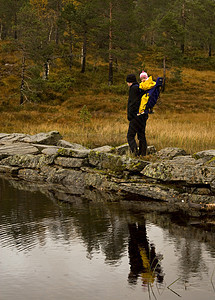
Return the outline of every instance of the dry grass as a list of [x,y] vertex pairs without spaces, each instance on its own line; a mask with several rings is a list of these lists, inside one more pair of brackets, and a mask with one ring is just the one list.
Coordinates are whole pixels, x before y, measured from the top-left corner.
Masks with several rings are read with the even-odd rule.
[[[93,114],[89,124],[80,120],[79,115],[80,110],[76,109],[72,111],[63,109],[59,107],[53,112],[32,111],[8,112],[1,112],[1,119],[0,132],[19,132],[33,134],[40,132],[46,132],[56,130],[60,132],[65,140],[82,144],[91,148],[108,144],[114,146],[126,143],[126,136],[128,124],[125,112],[121,112],[109,114],[100,112]],[[211,149],[215,148],[215,138],[214,134],[215,130],[215,113],[190,113],[184,114],[172,112],[171,114],[167,113],[160,114],[158,112],[150,116],[147,124],[147,128],[146,132],[149,145],[155,145],[158,150],[165,147],[181,147],[189,153],[193,153],[200,150]]]
[[160,149],[166,147],[176,146],[185,149],[188,153],[192,153],[198,151],[215,148],[215,138],[214,134],[215,130],[215,113],[193,113],[181,114],[174,113],[161,116],[156,115],[151,118],[148,123],[147,132],[149,139],[150,144],[154,144]]

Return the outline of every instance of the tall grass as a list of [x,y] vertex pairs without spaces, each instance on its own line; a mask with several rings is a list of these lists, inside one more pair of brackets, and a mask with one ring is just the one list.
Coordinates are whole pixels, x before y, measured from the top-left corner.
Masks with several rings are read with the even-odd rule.
[[215,113],[193,113],[183,114],[171,113],[173,114],[161,116],[163,117],[156,116],[148,121],[147,133],[151,144],[155,144],[159,149],[166,147],[179,147],[185,150],[190,153],[207,149],[215,149],[215,138],[214,134],[215,130],[215,123],[214,121],[215,117]]
[[[93,114],[91,119],[86,123],[82,121],[79,117],[80,110],[66,111],[60,108],[55,112],[26,111],[14,112],[2,112],[1,117],[0,132],[19,132],[31,134],[56,130],[62,134],[63,138],[71,142],[76,142],[91,148],[104,145],[116,146],[127,142],[126,137],[128,125],[125,112],[121,112],[109,114],[101,113]],[[202,150],[215,148],[215,121],[215,113],[189,113],[185,114],[173,113],[170,114],[166,113],[161,114],[158,112],[148,118],[146,132],[147,140],[149,145],[154,145],[158,150],[165,147],[178,147],[182,148],[189,153],[193,153]]]

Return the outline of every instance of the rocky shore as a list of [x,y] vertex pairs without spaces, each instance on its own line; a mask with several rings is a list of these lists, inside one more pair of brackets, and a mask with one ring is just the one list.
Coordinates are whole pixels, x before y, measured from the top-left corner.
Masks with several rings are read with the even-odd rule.
[[87,149],[81,145],[64,141],[58,131],[53,131],[48,133],[41,133],[34,135],[30,135],[17,133],[11,134],[0,133],[0,173],[5,177],[22,180],[28,185],[35,186],[44,186],[58,199],[64,201],[72,201],[77,195],[91,200],[110,201],[139,201],[140,205],[149,205],[149,209],[172,212],[182,212],[187,215],[196,217],[215,216],[215,150],[207,150],[189,155],[182,149],[169,147],[158,151],[152,146],[147,148],[150,154],[150,160],[131,158],[128,154],[128,144],[114,148],[110,146],[106,146],[94,149]]

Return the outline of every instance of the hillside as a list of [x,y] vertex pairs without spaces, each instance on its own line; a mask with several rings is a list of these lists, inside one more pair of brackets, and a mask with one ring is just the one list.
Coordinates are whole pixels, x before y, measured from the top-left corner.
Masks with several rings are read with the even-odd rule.
[[[19,105],[22,66],[21,55],[15,51],[8,52],[5,43],[1,43],[0,52],[0,105],[1,117],[0,132],[20,132],[33,134],[44,131],[58,130],[67,140],[80,143],[90,147],[108,144],[115,146],[126,142],[126,134],[127,128],[126,111],[128,87],[125,82],[126,73],[134,72],[138,75],[144,64],[144,69],[155,78],[163,75],[162,64],[145,54],[136,61],[133,66],[120,65],[114,68],[114,82],[113,86],[108,86],[108,65],[96,63],[89,58],[86,71],[83,75],[77,62],[71,70],[59,59],[54,61],[50,66],[49,80],[39,80],[33,84],[28,73],[26,73],[26,86],[29,87],[28,93],[33,95],[23,105]],[[215,127],[214,121],[215,113],[215,72],[203,68],[199,70],[183,67],[166,67],[166,88],[155,110],[155,114],[151,115],[147,127],[148,144],[154,144],[159,149],[163,147],[172,146],[182,147],[189,152],[193,152],[215,147],[214,131]]]

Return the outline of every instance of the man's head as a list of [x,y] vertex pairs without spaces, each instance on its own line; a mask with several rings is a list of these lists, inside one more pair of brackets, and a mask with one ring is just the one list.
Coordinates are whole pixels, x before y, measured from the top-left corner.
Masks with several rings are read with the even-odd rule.
[[135,82],[137,82],[136,77],[134,74],[129,74],[128,76],[127,74],[126,81],[128,85],[129,86],[130,86]]

